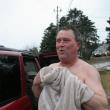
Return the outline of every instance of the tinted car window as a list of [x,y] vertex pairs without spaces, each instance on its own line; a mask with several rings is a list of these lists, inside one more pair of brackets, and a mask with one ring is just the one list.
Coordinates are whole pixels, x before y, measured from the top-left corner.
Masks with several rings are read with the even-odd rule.
[[27,76],[27,79],[33,79],[37,73],[38,71],[38,69],[34,58],[32,57],[33,58],[29,57],[24,57],[24,65]]
[[4,105],[3,104],[11,101],[16,99],[17,98],[21,96],[21,90],[20,75],[20,69],[18,59],[18,57],[12,56],[0,56],[0,105]]
[[32,57],[24,57],[24,65],[27,76],[27,80],[26,78],[27,82],[27,84],[26,82],[27,86],[26,84],[27,94],[32,101],[33,107],[37,110],[38,110],[38,100],[36,100],[33,94],[32,90],[32,86],[33,80],[39,69],[38,68],[35,61],[37,61]]

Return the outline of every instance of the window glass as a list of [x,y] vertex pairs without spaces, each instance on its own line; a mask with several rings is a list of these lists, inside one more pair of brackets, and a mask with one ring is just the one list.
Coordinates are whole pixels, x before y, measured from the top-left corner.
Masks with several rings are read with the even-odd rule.
[[18,57],[12,56],[0,56],[0,104],[2,104],[10,101],[13,100],[21,95],[21,90],[20,75],[20,69],[18,59]]
[[25,58],[24,56],[24,65],[27,76],[27,81],[26,86],[27,94],[31,100],[33,105],[36,109],[37,110],[38,108],[37,109],[38,105],[36,104],[38,104],[36,99],[35,98],[33,94],[32,89],[33,80],[39,69],[38,68],[37,62],[36,61],[34,57],[30,57],[26,56]]
[[24,65],[27,76],[28,81],[29,79],[33,79],[37,73],[38,71],[38,70],[35,59],[32,57],[24,57],[24,64],[26,65]]

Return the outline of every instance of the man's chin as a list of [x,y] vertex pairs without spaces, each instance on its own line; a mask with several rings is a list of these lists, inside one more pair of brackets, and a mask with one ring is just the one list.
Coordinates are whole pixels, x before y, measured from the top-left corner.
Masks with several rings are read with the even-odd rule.
[[65,55],[59,55],[59,59],[63,59],[62,60],[66,58]]

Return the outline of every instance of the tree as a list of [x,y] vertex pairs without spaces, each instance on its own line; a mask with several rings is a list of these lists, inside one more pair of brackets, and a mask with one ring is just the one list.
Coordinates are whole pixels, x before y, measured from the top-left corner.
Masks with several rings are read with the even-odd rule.
[[32,47],[34,48],[29,49],[29,53],[30,51],[34,56],[38,56],[38,49],[36,47]]
[[81,56],[84,58],[90,58],[91,55],[95,48],[97,48],[98,44],[99,40],[98,42],[99,36],[97,35],[97,31],[95,27],[93,22],[90,20],[89,20],[87,16],[83,15],[83,12],[79,10],[78,10],[75,8],[74,10],[70,10],[68,15],[66,17],[62,17],[60,20],[60,27],[63,26],[68,25],[66,24],[71,24],[75,26],[80,31],[81,35],[80,42],[81,42],[80,55]]
[[106,27],[106,31],[108,31],[108,35],[106,40],[108,45],[109,45],[108,49],[110,52],[110,16],[108,21],[107,19],[107,23],[109,24],[109,27]]
[[39,53],[37,47],[33,46],[35,47],[27,47],[22,51],[29,52],[35,56],[38,56]]
[[[78,11],[75,7],[75,9],[69,11],[69,13],[65,16],[61,17],[60,21],[59,22],[59,27],[62,27],[68,24],[74,25],[77,29],[78,28],[81,34],[80,41],[81,41],[81,45],[82,45],[79,53],[80,53],[81,56],[85,58],[89,58],[93,50],[97,47],[98,41],[99,36],[97,35],[97,31],[95,27],[93,22],[90,20],[89,20],[87,16],[83,15],[83,12],[79,10]],[[41,52],[48,51],[53,51],[57,50],[55,48],[55,38],[57,31],[57,26],[56,26],[52,24],[45,30],[45,31],[43,39],[41,45]]]
[[52,22],[49,27],[44,31],[44,36],[41,43],[40,47],[40,51],[41,53],[55,51],[56,50],[55,43],[56,40],[55,39],[56,35],[57,31],[56,33],[57,29],[56,27]]

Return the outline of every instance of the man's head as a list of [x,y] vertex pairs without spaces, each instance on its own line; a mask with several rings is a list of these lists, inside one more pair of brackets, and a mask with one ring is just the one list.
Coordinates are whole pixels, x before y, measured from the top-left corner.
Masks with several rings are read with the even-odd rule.
[[80,38],[79,39],[80,35],[77,29],[74,27],[70,25],[69,25],[67,26],[66,26],[60,29],[57,35],[56,40],[56,47],[58,56],[61,61],[64,60],[72,60],[76,58],[77,58],[78,51],[80,47],[80,42],[79,44]]

